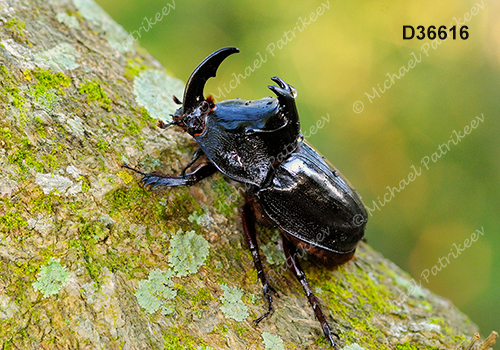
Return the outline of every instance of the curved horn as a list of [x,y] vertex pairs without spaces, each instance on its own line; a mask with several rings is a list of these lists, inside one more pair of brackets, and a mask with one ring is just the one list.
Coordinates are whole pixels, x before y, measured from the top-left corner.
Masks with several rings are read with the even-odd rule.
[[189,78],[185,88],[183,100],[183,110],[186,112],[194,108],[200,101],[204,100],[203,92],[206,81],[212,77],[216,77],[216,72],[222,61],[230,55],[239,52],[239,49],[235,47],[225,47],[214,52],[207,57],[198,65]]

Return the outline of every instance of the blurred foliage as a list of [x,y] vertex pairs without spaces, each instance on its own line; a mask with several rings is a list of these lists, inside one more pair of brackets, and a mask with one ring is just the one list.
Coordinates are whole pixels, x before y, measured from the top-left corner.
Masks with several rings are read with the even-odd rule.
[[[491,0],[460,1],[336,1],[332,0],[295,2],[283,1],[227,1],[121,0],[96,0],[127,31],[141,33],[139,42],[178,78],[186,81],[194,67],[208,54],[222,46],[237,46],[242,53],[229,57],[219,69],[217,78],[210,80],[205,91],[217,93],[219,88],[232,90],[220,99],[234,98],[255,99],[272,94],[267,88],[272,76],[278,76],[296,87],[303,131],[308,131],[322,117],[329,116],[329,121],[308,140],[346,175],[362,195],[366,205],[371,208],[386,196],[385,205],[372,212],[367,231],[369,243],[412,274],[416,282],[450,299],[480,326],[484,335],[500,325],[500,278],[500,222],[498,218],[500,210],[500,144],[498,140],[500,128],[500,2]],[[469,39],[446,40],[433,49],[430,40],[402,40],[402,25],[451,26],[457,21],[468,26]],[[454,129],[459,134],[481,113],[485,120],[455,145]],[[482,227],[485,233],[459,254],[454,249]],[[383,86],[389,75],[398,74],[402,66],[404,74],[385,91]],[[154,24],[154,16],[170,4],[170,13]],[[229,88],[233,74],[245,76],[233,90]],[[353,112],[353,104],[357,101],[365,104],[362,113]],[[388,187],[399,187],[404,178],[403,189],[391,196]],[[253,67],[260,54],[264,61],[252,72],[246,68]],[[319,6],[324,11],[312,21],[310,16]],[[409,181],[412,165],[421,173]],[[421,276],[424,270],[437,272],[428,276],[428,282]],[[427,170],[421,163],[426,156],[430,159]],[[429,44],[428,56],[421,50],[424,44]],[[434,163],[431,157],[434,152],[441,154]],[[380,86],[379,97],[369,98]],[[420,61],[409,64],[414,54]]]

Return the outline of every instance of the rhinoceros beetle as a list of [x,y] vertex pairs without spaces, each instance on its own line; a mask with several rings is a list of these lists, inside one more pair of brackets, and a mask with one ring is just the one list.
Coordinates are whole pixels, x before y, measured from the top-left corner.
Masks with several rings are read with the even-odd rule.
[[329,266],[345,263],[352,258],[358,243],[363,237],[368,217],[366,210],[356,190],[304,140],[300,132],[300,124],[295,102],[296,90],[278,77],[270,78],[279,86],[269,86],[276,96],[253,101],[237,99],[215,103],[212,96],[204,97],[204,87],[207,80],[215,76],[221,62],[230,55],[240,51],[234,47],[226,47],[214,52],[201,62],[191,75],[186,85],[182,103],[174,96],[174,101],[182,106],[173,113],[171,123],[158,123],[163,128],[173,125],[181,128],[192,136],[198,145],[192,159],[178,177],[155,172],[147,174],[126,165],[122,165],[143,175],[141,182],[144,186],[177,186],[192,185],[218,171],[234,180],[245,184],[246,196],[242,212],[243,233],[252,255],[254,264],[263,287],[263,294],[268,303],[267,311],[255,321],[256,325],[271,313],[273,301],[271,292],[275,292],[264,272],[259,254],[255,228],[255,217],[264,218],[280,229],[287,263],[302,286],[328,341],[336,349],[332,331],[321,310],[297,258],[297,249],[303,249]]

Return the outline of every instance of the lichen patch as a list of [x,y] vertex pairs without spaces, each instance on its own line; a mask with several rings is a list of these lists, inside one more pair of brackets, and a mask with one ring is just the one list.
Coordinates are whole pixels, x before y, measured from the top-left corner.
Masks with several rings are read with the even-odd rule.
[[170,77],[163,71],[153,69],[149,69],[140,72],[138,76],[134,78],[134,90],[136,102],[147,110],[151,117],[163,121],[167,121],[170,119],[169,115],[174,113],[178,106],[172,101],[172,95],[181,96],[183,95],[184,85],[180,80]]
[[267,332],[262,332],[263,342],[265,346],[265,350],[285,350],[283,342],[283,340],[278,336],[273,335]]
[[60,72],[66,70],[70,70],[78,68],[80,66],[75,61],[79,54],[76,50],[71,44],[67,43],[62,43],[52,48],[42,52],[34,55],[35,57],[35,64],[40,67],[45,68],[51,68],[52,70]]
[[179,230],[176,235],[173,236],[170,242],[168,261],[170,265],[178,277],[186,276],[191,273],[196,273],[200,267],[204,264],[209,254],[209,244],[206,239],[192,231],[187,232],[184,234],[182,230]]
[[168,301],[176,297],[177,291],[173,288],[174,284],[171,278],[175,274],[171,271],[163,271],[159,269],[155,269],[150,272],[147,280],[142,280],[139,282],[139,286],[135,294],[139,304],[148,313],[153,313],[159,310],[165,315],[170,314],[173,310],[172,304]]
[[222,303],[221,309],[227,318],[231,318],[239,322],[243,321],[245,319],[249,316],[248,308],[241,299],[243,295],[243,291],[235,287],[229,287],[225,284],[221,284],[224,294],[221,299]]
[[45,174],[41,173],[37,173],[36,176],[35,183],[40,186],[45,194],[50,194],[53,190],[57,194],[67,194],[69,195],[78,193],[82,191],[82,182],[75,183],[68,178],[63,176],[57,175],[51,173]]
[[51,258],[48,263],[44,266],[42,266],[37,279],[32,285],[34,289],[39,291],[43,293],[43,298],[46,298],[52,295],[58,294],[63,287],[70,275],[66,270],[64,266],[61,265],[59,259]]

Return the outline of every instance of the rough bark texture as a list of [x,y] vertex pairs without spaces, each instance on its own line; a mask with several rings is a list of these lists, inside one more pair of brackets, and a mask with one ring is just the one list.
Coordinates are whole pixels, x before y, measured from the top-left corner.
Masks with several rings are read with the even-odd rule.
[[[148,171],[178,172],[189,160],[194,147],[189,137],[176,130],[161,131],[155,122],[173,112],[172,93],[182,96],[183,83],[167,75],[159,63],[137,46],[127,44],[127,33],[90,0],[26,1],[0,0],[0,272],[0,349],[319,349],[328,348],[299,284],[286,268],[274,228],[259,227],[265,266],[280,297],[275,297],[275,313],[255,327],[252,321],[266,309],[249,252],[245,249],[238,212],[242,202],[242,188],[219,174],[191,188],[148,191],[137,185],[138,177],[119,168],[124,161]],[[469,342],[477,328],[448,301],[412,284],[409,275],[362,243],[354,261],[332,272],[305,260],[303,265],[333,329],[340,334],[339,344],[351,349],[391,349],[452,349]]]

